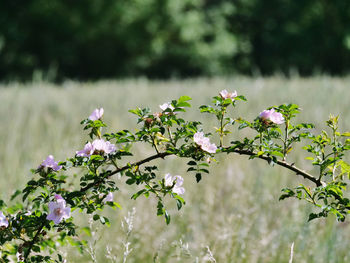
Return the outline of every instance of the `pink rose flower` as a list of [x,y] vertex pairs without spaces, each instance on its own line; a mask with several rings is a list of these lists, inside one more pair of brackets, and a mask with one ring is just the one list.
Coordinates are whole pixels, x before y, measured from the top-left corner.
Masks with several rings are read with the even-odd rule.
[[[168,173],[165,175],[165,179],[164,183],[166,187],[172,187],[173,185],[172,191],[177,194],[180,195],[185,193],[185,189],[182,187],[181,187],[184,181],[184,179],[180,176],[178,175],[174,176],[170,176],[172,175]],[[175,186],[174,184],[175,181]]]
[[7,219],[1,211],[0,212],[0,227],[8,227],[9,224]]
[[223,91],[219,92],[219,95],[224,99],[231,99],[233,101],[236,96],[237,98],[237,92],[235,91],[231,93],[230,93],[225,89],[226,90],[221,90]]
[[164,111],[169,108],[172,112],[174,109],[175,108],[171,105],[170,101],[169,103],[165,103],[161,105],[159,105],[160,109],[163,111]]
[[29,210],[23,215],[29,216],[33,213]]
[[216,153],[217,148],[215,144],[210,143],[210,142],[209,138],[205,137],[203,132],[197,132],[196,134],[195,132],[193,139],[194,137],[194,142],[201,147],[201,149],[209,153]]
[[212,154],[216,153],[217,147],[215,144],[211,144],[210,142],[206,143],[205,143],[201,145],[202,150],[203,150],[209,153],[214,153]]
[[273,123],[277,124],[281,124],[285,122],[283,115],[280,113],[275,111],[273,108],[269,110],[265,110],[259,114],[259,116],[262,120],[267,121],[271,121]]
[[112,192],[109,192],[106,197],[105,197],[103,201],[104,203],[109,202],[113,202],[113,199],[114,197]]
[[54,198],[57,200],[61,200],[60,199],[64,200],[62,196],[58,194],[55,194]]
[[49,202],[49,207],[50,213],[48,214],[46,219],[48,220],[52,220],[55,224],[59,224],[63,219],[66,219],[70,217],[70,208],[68,207],[66,207],[66,201],[59,195],[55,195],[56,202]]
[[116,146],[108,141],[104,141],[103,139],[97,139],[92,142],[93,149],[94,147],[94,151],[101,151],[107,154],[111,153],[116,151]]
[[102,108],[98,109],[95,109],[91,114],[89,117],[90,120],[95,121],[101,119],[103,115],[104,111],[104,109]]
[[76,151],[76,155],[82,157],[88,157],[92,155],[94,151],[94,149],[93,145],[89,142],[84,146],[84,149],[79,151]]
[[50,168],[55,171],[57,171],[61,169],[63,167],[58,165],[58,164],[59,163],[54,161],[54,157],[51,155],[50,155],[39,165],[38,169],[43,168],[45,167]]
[[85,145],[83,150],[77,151],[76,150],[76,155],[82,157],[88,157],[94,154],[96,152],[94,151],[101,152],[108,154],[116,151],[116,146],[108,141],[104,141],[103,139],[96,139],[91,143],[89,142]]
[[193,138],[195,143],[199,145],[201,145],[210,139],[206,137],[205,137],[203,132],[198,132],[196,133],[195,133]]

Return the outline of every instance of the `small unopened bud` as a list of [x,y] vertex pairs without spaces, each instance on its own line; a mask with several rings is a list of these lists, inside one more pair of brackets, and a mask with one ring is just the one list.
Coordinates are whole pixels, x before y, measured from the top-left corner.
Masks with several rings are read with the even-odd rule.
[[154,120],[151,118],[146,118],[145,121],[145,125],[149,127],[150,126],[152,125]]

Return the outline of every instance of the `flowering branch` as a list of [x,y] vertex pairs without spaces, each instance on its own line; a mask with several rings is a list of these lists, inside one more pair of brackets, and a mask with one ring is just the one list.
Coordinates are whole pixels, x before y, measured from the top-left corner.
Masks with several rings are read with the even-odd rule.
[[[223,91],[213,98],[213,105],[202,105],[199,112],[215,115],[219,125],[216,129],[219,139],[218,144],[214,143],[216,138],[209,133],[204,132],[199,121],[187,121],[180,116],[191,105],[187,102],[192,99],[185,95],[176,100],[160,105],[161,112],[151,113],[149,108],[129,110],[136,115],[141,126],[137,132],[133,133],[127,130],[103,134],[101,129],[107,126],[103,121],[103,108],[97,109],[86,119],[81,122],[93,141],[86,143],[83,149],[76,152],[75,156],[63,162],[56,162],[50,154],[37,168],[32,170],[35,176],[30,180],[22,191],[16,191],[12,199],[22,194],[22,199],[13,206],[8,208],[0,199],[0,244],[3,250],[0,259],[5,262],[10,262],[17,252],[17,261],[34,262],[65,262],[58,251],[56,260],[40,254],[47,249],[57,251],[57,244],[63,244],[68,241],[80,248],[84,245],[83,241],[72,240],[78,226],[74,221],[71,211],[78,210],[92,215],[93,220],[109,225],[109,219],[98,214],[105,206],[120,207],[113,199],[113,193],[120,189],[111,178],[115,173],[126,177],[126,185],[137,185],[142,188],[130,197],[135,200],[142,195],[147,197],[153,195],[157,200],[157,216],[165,216],[165,223],[170,224],[170,216],[163,202],[166,197],[173,198],[179,211],[186,202],[181,196],[185,193],[184,180],[182,176],[167,173],[159,180],[157,166],[148,164],[155,160],[164,158],[171,155],[189,160],[187,172],[194,173],[196,181],[200,181],[203,173],[209,173],[208,168],[217,153],[234,153],[264,160],[273,165],[278,165],[287,169],[316,185],[313,189],[302,184],[294,188],[283,188],[280,200],[292,197],[309,202],[318,212],[309,214],[309,220],[334,214],[338,220],[344,221],[346,216],[350,211],[350,200],[344,197],[347,183],[343,178],[350,178],[350,165],[343,158],[350,147],[350,133],[339,133],[338,128],[338,117],[331,116],[326,125],[333,131],[331,137],[324,131],[318,135],[311,134],[314,124],[306,123],[294,123],[293,118],[301,111],[296,104],[286,104],[271,107],[263,111],[252,121],[229,117],[229,109],[235,108],[240,101],[246,101],[245,97],[233,92]],[[310,155],[306,158],[312,161],[312,165],[319,168],[318,178],[286,161],[287,154],[303,139],[305,143],[303,148]],[[156,149],[156,154],[135,162],[122,163],[124,156],[132,156],[131,147],[138,142],[145,143]],[[256,135],[252,137],[231,142],[230,146],[223,147],[224,137],[230,134],[229,128],[237,123],[239,131],[249,127]],[[84,168],[78,182],[64,172],[73,167]],[[58,235],[46,235],[46,231],[54,232]],[[279,126],[285,122],[284,132]],[[13,244],[8,248],[2,245],[7,243]],[[33,250],[36,254],[29,259]],[[39,236],[45,234],[45,240]]]

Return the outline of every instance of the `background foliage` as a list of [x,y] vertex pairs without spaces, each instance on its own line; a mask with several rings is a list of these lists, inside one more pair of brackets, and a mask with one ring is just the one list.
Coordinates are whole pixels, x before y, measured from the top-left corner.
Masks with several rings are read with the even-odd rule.
[[302,74],[321,72],[340,74],[348,72],[350,65],[350,2],[341,0],[302,1],[284,0],[261,1],[257,0],[184,0],[180,1],[162,0],[117,0],[86,1],[54,0],[50,1],[34,0],[26,1],[15,0],[2,2],[0,12],[0,80],[29,80],[40,73],[47,80],[61,80],[65,78],[84,79],[92,79],[135,76],[143,76],[161,78],[238,73],[251,74],[258,72],[270,74],[280,71],[287,73],[293,68]]

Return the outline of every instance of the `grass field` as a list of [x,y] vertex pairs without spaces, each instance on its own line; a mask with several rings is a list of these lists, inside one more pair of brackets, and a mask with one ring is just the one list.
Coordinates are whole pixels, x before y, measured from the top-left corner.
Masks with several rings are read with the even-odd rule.
[[[307,215],[313,208],[297,200],[278,201],[281,189],[286,186],[296,186],[304,180],[280,168],[271,168],[264,162],[258,160],[250,161],[245,157],[233,155],[219,157],[219,163],[212,166],[210,174],[197,185],[193,176],[186,175],[184,163],[170,158],[160,163],[159,178],[168,172],[182,175],[185,179],[186,192],[184,196],[187,203],[182,211],[177,213],[174,202],[169,204],[173,222],[167,227],[163,218],[156,216],[156,203],[154,199],[140,198],[137,202],[130,200],[130,196],[137,188],[128,189],[123,182],[124,178],[115,178],[121,190],[115,194],[115,200],[121,204],[122,210],[106,209],[105,214],[109,216],[113,226],[109,228],[93,224],[94,231],[87,253],[82,255],[73,250],[65,249],[68,262],[231,262],[238,263],[289,262],[291,244],[294,243],[294,263],[350,262],[350,227],[348,223],[339,223],[332,217],[307,223]],[[284,79],[280,77],[251,79],[238,77],[230,79],[205,79],[181,81],[153,82],[145,80],[109,81],[90,83],[67,82],[59,86],[45,83],[4,85],[0,87],[0,165],[1,169],[0,198],[7,200],[15,189],[22,188],[31,175],[29,169],[36,167],[47,155],[53,154],[58,161],[73,156],[76,150],[81,149],[87,139],[79,122],[86,117],[97,107],[105,107],[104,120],[109,124],[108,131],[121,129],[136,130],[136,118],[126,111],[139,106],[149,106],[154,110],[158,110],[158,105],[183,95],[191,95],[193,107],[187,113],[188,119],[199,119],[206,123],[206,131],[211,132],[215,122],[206,115],[199,115],[198,106],[207,102],[222,89],[235,90],[247,97],[248,103],[241,103],[235,112],[231,112],[233,117],[243,116],[251,120],[267,107],[287,102],[298,103],[303,110],[298,120],[315,122],[318,131],[324,127],[324,122],[330,113],[339,114],[341,130],[350,130],[349,78],[335,78],[325,77]],[[304,167],[306,155],[299,150],[294,156],[297,165]],[[137,158],[151,154],[150,149],[140,146],[134,150]],[[89,219],[75,213],[83,225],[89,224]],[[231,136],[242,136],[236,132]]]

